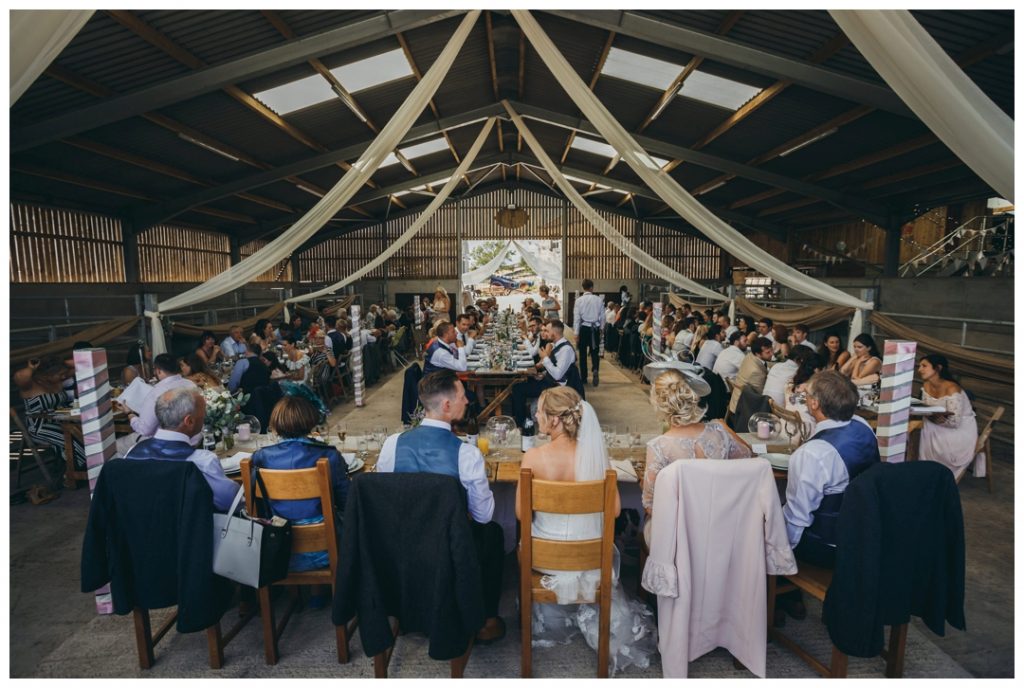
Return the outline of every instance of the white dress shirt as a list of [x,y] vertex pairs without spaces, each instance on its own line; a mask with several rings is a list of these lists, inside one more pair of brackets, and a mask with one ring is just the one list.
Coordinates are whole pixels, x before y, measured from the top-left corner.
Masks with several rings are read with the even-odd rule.
[[729,338],[734,332],[738,331],[738,327],[735,325],[729,325],[725,330],[724,337],[727,342]]
[[778,407],[784,407],[785,403],[785,393],[786,387],[792,380],[799,367],[795,361],[786,359],[788,360],[777,363],[769,368],[762,393],[772,399]]
[[[569,367],[575,363],[575,351],[570,344],[561,348],[554,355],[558,362],[553,364],[550,357],[542,359],[541,363],[554,380],[560,384],[565,385],[567,382],[562,380],[568,371]],[[553,350],[559,346],[562,342],[568,341],[563,337],[554,343]]]
[[590,292],[586,292],[575,301],[574,309],[574,319],[573,330],[578,336],[581,325],[585,325],[593,327],[603,327],[605,320],[605,312],[603,300],[602,298]]
[[686,328],[678,332],[672,348],[672,351],[677,353],[689,349],[694,337],[694,333]]
[[844,492],[849,482],[849,475],[844,462],[833,446],[825,440],[814,440],[815,436],[826,429],[843,427],[854,421],[867,424],[865,420],[856,415],[849,421],[839,421],[827,419],[817,424],[814,435],[792,453],[789,462],[786,501],[783,510],[789,542],[792,548],[799,543],[803,530],[811,525],[813,516],[825,495]]
[[467,356],[471,355],[475,344],[475,340],[468,335],[468,332],[464,334],[460,332],[457,332],[457,341],[463,342],[465,351]]
[[814,343],[806,339],[798,343],[811,349],[812,351],[817,352],[818,348]]
[[523,345],[527,353],[531,356],[537,356],[539,353],[540,346],[542,342],[539,334],[535,336],[535,342],[531,343],[529,337],[523,337]]
[[734,345],[730,345],[721,352],[716,359],[712,370],[722,378],[733,377],[737,374],[740,366],[745,356],[745,352]]
[[713,370],[717,359],[719,355],[723,350],[722,344],[718,341],[714,339],[706,339],[701,347],[696,360],[697,363],[705,368]]
[[[456,356],[452,354],[447,345],[443,344],[436,349],[431,357],[430,362],[433,365],[440,368],[445,368],[461,372],[466,371],[468,366],[466,348],[458,348]],[[452,347],[456,346],[453,343]]]
[[[488,483],[483,455],[477,447],[464,442],[459,450],[458,462],[459,480],[467,492],[468,508],[471,518],[480,523],[487,523],[491,521],[495,506],[493,494]],[[382,446],[376,466],[377,472],[394,472],[396,456],[396,446],[400,432],[388,437]],[[426,418],[421,424],[427,426],[451,430],[450,424],[442,421]]]
[[220,347],[223,354],[228,357],[232,357],[246,354],[247,351],[245,342],[236,342],[230,335],[221,342]]

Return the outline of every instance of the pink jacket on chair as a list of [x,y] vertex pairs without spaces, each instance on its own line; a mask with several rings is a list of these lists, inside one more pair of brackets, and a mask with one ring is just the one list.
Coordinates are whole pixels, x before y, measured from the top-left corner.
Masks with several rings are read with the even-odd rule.
[[664,678],[686,678],[689,662],[720,646],[725,648],[755,675],[765,677],[767,630],[767,602],[766,575],[795,574],[798,568],[787,537],[781,506],[770,464],[762,458],[723,461],[677,460],[658,473],[655,488],[650,554],[641,578],[643,587],[658,596],[659,642]]

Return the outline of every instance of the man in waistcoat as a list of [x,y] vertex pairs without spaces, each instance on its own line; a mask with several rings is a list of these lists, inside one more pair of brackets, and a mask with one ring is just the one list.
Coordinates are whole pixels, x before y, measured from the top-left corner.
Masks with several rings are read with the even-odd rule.
[[256,388],[269,385],[271,381],[271,372],[260,356],[259,343],[246,342],[245,347],[245,356],[233,366],[227,389],[233,394],[240,389],[245,392],[251,394]]
[[226,512],[231,505],[241,486],[226,477],[219,459],[214,452],[193,447],[190,439],[202,432],[206,407],[204,395],[196,386],[174,388],[161,394],[155,402],[155,413],[159,423],[159,428],[153,437],[141,441],[133,446],[125,456],[125,460],[156,460],[189,461],[197,466],[211,488],[215,511]]
[[577,391],[585,399],[582,379],[576,363],[576,353],[572,346],[564,337],[564,324],[559,320],[549,320],[542,327],[542,337],[548,343],[539,350],[540,361],[534,367],[543,373],[538,377],[532,377],[513,386],[511,393],[514,417],[520,428],[524,425],[527,415],[527,403],[530,398],[538,398],[543,390],[557,385],[568,386]]
[[467,371],[467,351],[464,344],[457,341],[457,330],[453,324],[444,320],[436,326],[435,337],[428,347],[424,357],[424,376],[439,370],[446,369],[462,372]]
[[495,503],[487,478],[483,455],[475,445],[463,442],[451,431],[452,422],[462,419],[468,404],[464,388],[454,371],[443,369],[423,376],[418,386],[419,398],[425,412],[424,420],[412,430],[390,436],[383,445],[376,466],[378,472],[415,472],[448,475],[457,478],[466,490],[469,513],[483,580],[484,605],[487,622],[477,636],[477,642],[487,644],[505,636],[505,625],[498,613],[502,584],[504,534],[500,525],[492,521]]
[[[792,454],[789,464],[786,499],[783,511],[789,541],[798,559],[821,567],[834,568],[836,551],[836,529],[844,492],[852,480],[880,460],[876,436],[865,420],[854,414],[859,398],[857,390],[850,380],[836,371],[826,370],[815,374],[807,384],[806,397],[808,410],[817,422],[814,434]],[[790,598],[782,603],[795,619],[806,614],[801,603]]]
[[575,302],[573,307],[574,315],[573,329],[576,334],[579,351],[579,368],[582,382],[586,381],[588,368],[587,364],[588,352],[591,360],[593,376],[593,383],[595,387],[599,385],[600,343],[600,334],[604,327],[605,321],[605,312],[604,299],[593,293],[594,286],[593,281],[588,278],[583,280],[582,285],[584,292]]

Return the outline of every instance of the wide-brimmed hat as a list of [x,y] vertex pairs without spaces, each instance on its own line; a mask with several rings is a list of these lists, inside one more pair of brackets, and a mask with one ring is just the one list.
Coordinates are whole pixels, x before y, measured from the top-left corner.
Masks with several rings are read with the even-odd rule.
[[711,392],[711,388],[701,375],[702,366],[674,360],[652,362],[645,365],[643,371],[645,376],[652,384],[658,376],[668,370],[676,370],[680,372],[687,383],[696,394],[700,397],[708,396]]

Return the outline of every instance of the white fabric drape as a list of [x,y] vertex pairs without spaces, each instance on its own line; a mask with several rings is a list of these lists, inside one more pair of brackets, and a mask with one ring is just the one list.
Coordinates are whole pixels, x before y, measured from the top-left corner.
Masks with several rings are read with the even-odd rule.
[[1005,199],[1012,201],[1014,193],[1014,122],[963,71],[906,10],[843,10],[829,12],[835,21],[864,57],[885,81],[944,144]]
[[561,267],[539,257],[518,241],[513,241],[517,249],[529,267],[540,277],[548,283],[560,283],[563,279]]
[[442,188],[410,227],[382,253],[367,265],[338,282],[315,292],[289,298],[286,302],[306,301],[330,294],[361,278],[386,261],[412,239],[415,234],[425,225],[436,211],[447,199],[451,192],[461,181],[465,173],[473,163],[497,118],[492,116],[485,123],[480,133],[456,170]]
[[827,302],[859,308],[872,309],[873,305],[823,283],[800,272],[761,249],[702,205],[669,175],[661,171],[659,165],[644,151],[583,82],[533,17],[528,10],[512,9],[512,13],[537,52],[575,104],[606,140],[653,191],[682,217],[724,250],[746,262],[751,267],[783,284],[803,293]]
[[503,263],[509,251],[512,247],[512,241],[508,241],[495,257],[483,266],[462,274],[461,279],[463,285],[474,285],[485,279],[489,278]]
[[162,303],[156,311],[146,311],[152,323],[154,356],[166,350],[159,321],[160,313],[182,308],[209,300],[247,284],[291,254],[338,212],[369,179],[405,135],[422,112],[445,77],[480,14],[480,10],[471,10],[465,17],[434,63],[377,137],[331,190],[290,228],[259,251],[204,283]]
[[693,294],[718,301],[722,301],[723,295],[713,291],[687,278],[642,250],[610,224],[594,209],[588,204],[559,170],[529,129],[521,117],[506,100],[502,102],[531,150],[557,185],[584,217],[592,225],[623,254],[646,269],[672,284]]
[[92,15],[94,10],[11,10],[10,15],[10,104],[11,107],[29,87],[44,71],[81,29]]

